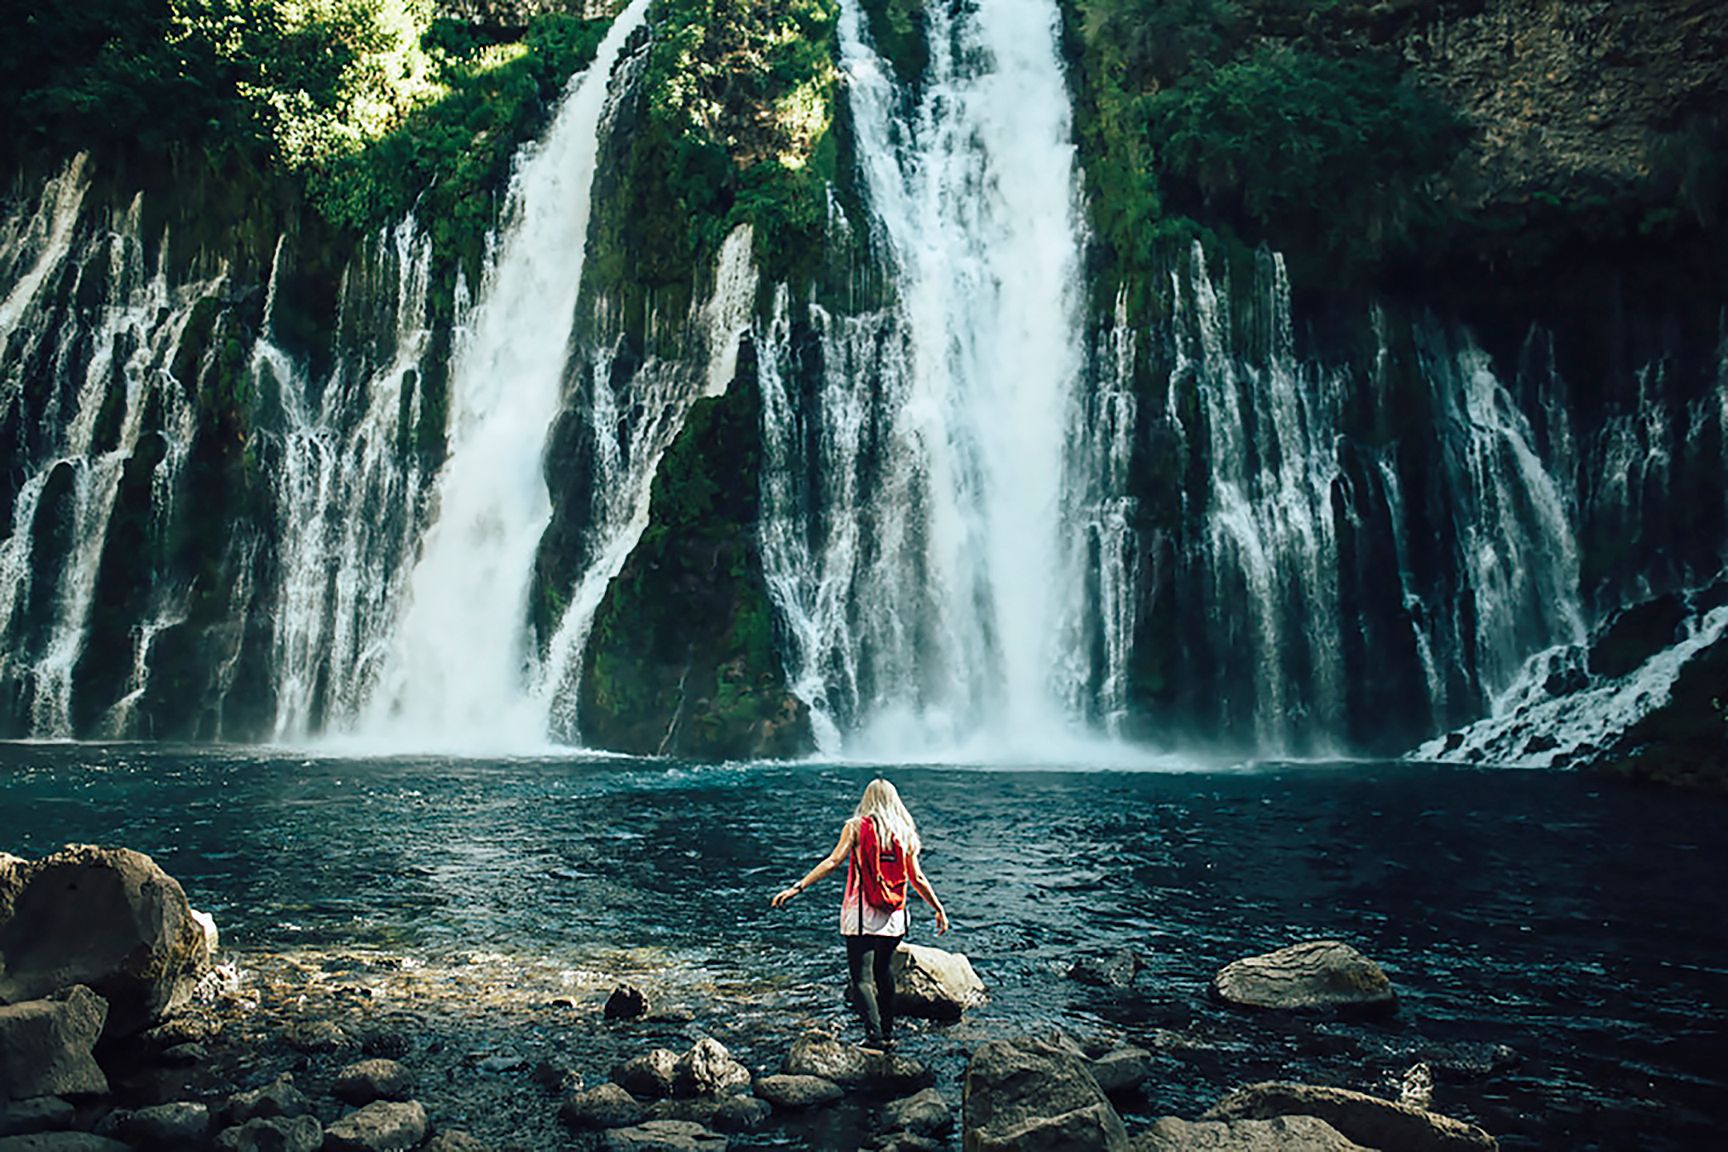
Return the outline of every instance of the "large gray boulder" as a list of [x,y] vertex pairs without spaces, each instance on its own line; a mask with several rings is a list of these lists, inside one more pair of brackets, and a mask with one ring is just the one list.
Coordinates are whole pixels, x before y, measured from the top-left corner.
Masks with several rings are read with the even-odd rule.
[[403,1102],[379,1101],[367,1105],[339,1119],[325,1130],[324,1152],[406,1152],[417,1147],[427,1135],[428,1120],[422,1105],[416,1101]]
[[1088,1152],[1092,1150],[1126,1150],[1129,1144],[1124,1125],[1081,1058],[1067,1044],[1028,1038],[990,1041],[974,1052],[964,1079],[964,1147],[967,1152]]
[[895,986],[895,1010],[898,1015],[946,1020],[958,1020],[965,1010],[981,1005],[988,1000],[984,985],[965,955],[922,946],[902,943],[896,950],[892,967]]
[[1317,1117],[1354,1142],[1373,1148],[1396,1149],[1400,1152],[1491,1152],[1499,1147],[1496,1140],[1481,1129],[1446,1116],[1345,1089],[1302,1084],[1269,1082],[1252,1085],[1233,1091],[1201,1118],[1207,1120],[1262,1120],[1280,1116],[1303,1115]]
[[749,1069],[733,1057],[723,1044],[710,1037],[699,1040],[675,1064],[674,1089],[677,1094],[687,1096],[720,1095],[748,1089],[752,1078]]
[[1160,1118],[1133,1140],[1133,1152],[1372,1152],[1349,1140],[1325,1122],[1315,1117],[1303,1115],[1260,1120],[1204,1121],[1191,1122],[1172,1117]]
[[44,1096],[69,1096],[107,1093],[107,1078],[92,1056],[93,1047],[100,1036],[108,1010],[103,998],[80,984],[54,997],[0,1007],[0,1111],[8,1101]]
[[107,1038],[128,1036],[152,1025],[185,1003],[210,960],[204,928],[195,919],[181,887],[144,854],[125,849],[72,845],[21,869],[22,879],[11,899],[10,915],[0,922],[0,1002],[13,1003],[36,999],[76,984],[84,984],[108,1000]]
[[1270,953],[1236,961],[1217,972],[1211,985],[1216,996],[1226,1002],[1247,1007],[1288,1010],[1325,1009],[1380,1013],[1396,1009],[1396,993],[1381,967],[1347,944],[1332,939],[1297,944]]

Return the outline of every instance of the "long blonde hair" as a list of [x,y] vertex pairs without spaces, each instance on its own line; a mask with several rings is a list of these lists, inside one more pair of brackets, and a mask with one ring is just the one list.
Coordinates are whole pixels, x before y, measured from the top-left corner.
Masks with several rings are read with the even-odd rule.
[[884,778],[877,777],[866,786],[854,815],[861,821],[866,818],[874,818],[879,838],[885,841],[898,843],[909,856],[920,852],[921,844],[914,819],[904,805],[895,786]]

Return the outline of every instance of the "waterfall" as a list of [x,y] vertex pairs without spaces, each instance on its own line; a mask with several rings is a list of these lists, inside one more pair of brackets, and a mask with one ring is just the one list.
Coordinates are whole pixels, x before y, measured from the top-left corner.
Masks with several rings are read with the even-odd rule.
[[[831,540],[800,544],[823,557],[782,566],[772,582],[785,619],[806,622],[799,680],[825,684],[805,691],[883,750],[962,744],[985,734],[1023,751],[1064,731],[1063,700],[1076,694],[1061,655],[1077,640],[1069,632],[1082,617],[1084,526],[1066,523],[1068,446],[1082,421],[1079,265],[1082,240],[1067,97],[1057,44],[1058,11],[1044,0],[1009,0],[979,7],[934,5],[925,10],[931,65],[911,112],[866,40],[858,5],[842,4],[840,40],[872,223],[889,257],[898,294],[889,340],[902,346],[873,355],[871,463],[831,456],[851,449],[861,381],[834,385],[835,347],[815,418],[834,425],[809,439],[842,473],[868,466],[870,491],[853,507],[825,508],[805,520],[827,522]],[[853,651],[830,661],[822,653],[842,599]],[[849,513],[864,520],[859,533],[835,520]],[[846,335],[828,323],[827,343]]]
[[1252,359],[1236,356],[1232,341],[1228,283],[1215,284],[1207,271],[1204,251],[1195,245],[1186,282],[1173,280],[1175,355],[1172,389],[1193,387],[1199,399],[1200,428],[1184,430],[1190,439],[1203,435],[1209,482],[1202,552],[1193,562],[1204,574],[1204,615],[1246,633],[1245,645],[1226,639],[1219,645],[1219,660],[1242,667],[1252,691],[1248,702],[1226,701],[1225,720],[1251,724],[1259,747],[1284,752],[1338,730],[1343,679],[1337,637],[1341,629],[1336,578],[1337,543],[1330,497],[1339,472],[1332,448],[1343,382],[1337,372],[1297,362],[1287,277],[1281,256],[1261,253],[1254,291],[1257,344]]
[[587,237],[589,199],[613,65],[646,11],[648,0],[633,0],[611,26],[587,71],[573,79],[545,141],[524,154],[512,179],[506,229],[497,258],[480,290],[471,325],[452,362],[448,459],[435,484],[436,515],[422,540],[375,687],[358,723],[361,732],[393,743],[510,747],[538,747],[546,741],[546,709],[527,689],[535,666],[525,618],[535,552],[552,510],[541,469],[547,432],[560,407]]
[[752,262],[753,230],[741,224],[721,244],[711,298],[693,309],[685,327],[703,353],[700,390],[692,389],[684,363],[651,357],[624,381],[614,379],[612,350],[600,349],[586,384],[584,417],[595,445],[590,486],[592,500],[583,537],[586,564],[550,642],[530,694],[545,718],[546,730],[559,739],[575,741],[581,736],[577,689],[583,654],[595,616],[610,583],[621,571],[649,523],[653,483],[660,460],[675,439],[692,404],[698,397],[723,395],[734,376],[742,340],[749,332],[760,278]]
[[[141,230],[141,196],[109,228],[76,226],[87,186],[80,156],[48,184],[34,212],[7,220],[0,232],[0,267],[17,278],[0,308],[0,406],[9,430],[7,447],[17,484],[10,498],[10,533],[0,544],[0,683],[14,704],[18,726],[36,737],[72,737],[74,676],[83,653],[100,567],[123,471],[148,439],[162,451],[151,472],[151,511],[159,521],[170,515],[176,477],[192,436],[191,381],[174,378],[182,339],[202,303],[213,300],[226,282],[222,272],[170,286],[163,243],[155,267],[148,267]],[[136,627],[132,696],[143,690],[150,640],[183,615],[180,589],[156,589]],[[94,286],[100,302],[86,314],[74,315],[72,302]],[[108,735],[124,732],[125,715],[108,717],[101,727]]]
[[[419,418],[431,334],[428,308],[433,246],[412,217],[371,239],[342,278],[337,311],[350,335],[386,333],[378,360],[367,339],[335,365],[332,377],[316,392],[304,372],[268,339],[273,304],[266,304],[265,333],[254,345],[251,372],[260,381],[268,377],[281,397],[283,427],[277,490],[280,583],[272,646],[278,696],[272,736],[279,741],[305,739],[327,721],[351,724],[375,682],[420,519],[425,484],[417,456],[403,451]],[[456,324],[461,325],[465,292],[458,279]],[[270,302],[282,260],[280,247],[271,280]]]

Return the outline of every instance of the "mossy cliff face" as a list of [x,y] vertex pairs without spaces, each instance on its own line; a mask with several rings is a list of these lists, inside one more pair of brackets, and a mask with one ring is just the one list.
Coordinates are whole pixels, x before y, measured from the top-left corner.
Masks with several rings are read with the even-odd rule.
[[760,397],[753,354],[746,345],[737,375],[723,396],[700,399],[688,413],[682,431],[663,458],[654,481],[649,525],[599,608],[584,659],[580,716],[584,738],[594,745],[636,753],[730,758],[791,756],[812,746],[808,715],[801,702],[788,691],[775,648],[773,615],[762,571],[757,525],[761,460]]

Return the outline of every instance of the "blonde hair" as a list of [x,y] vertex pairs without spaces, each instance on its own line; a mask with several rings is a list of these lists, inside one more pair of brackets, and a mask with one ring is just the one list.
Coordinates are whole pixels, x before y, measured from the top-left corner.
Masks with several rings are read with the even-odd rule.
[[894,785],[885,779],[877,777],[866,786],[855,813],[857,819],[874,818],[878,837],[886,842],[898,843],[910,855],[920,851],[921,845],[914,819],[904,805]]

